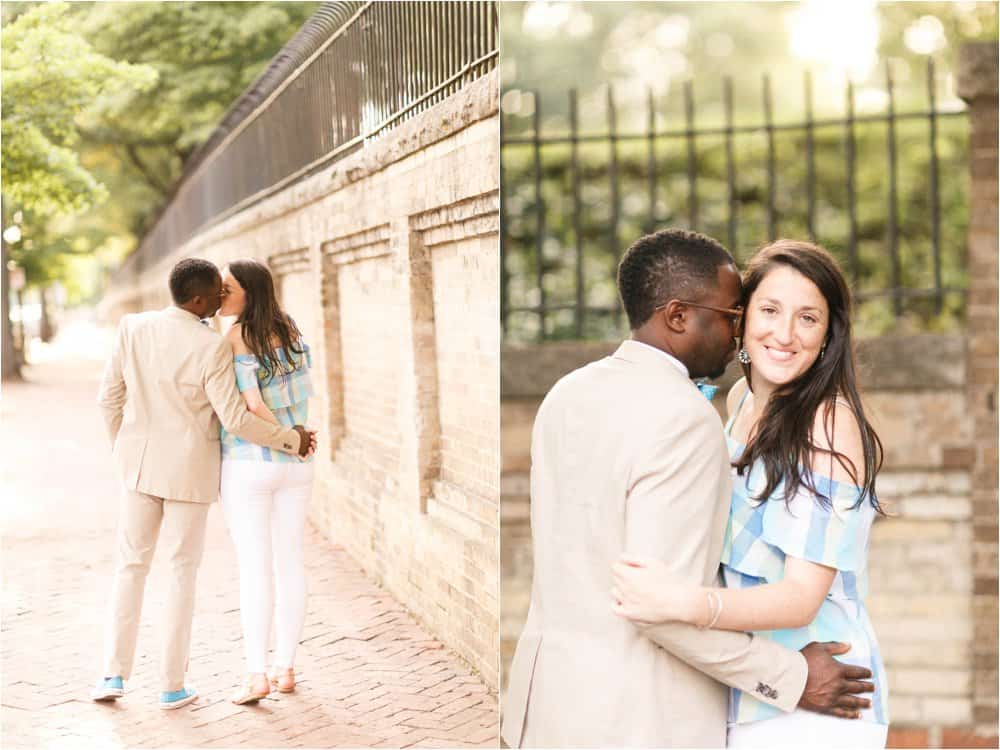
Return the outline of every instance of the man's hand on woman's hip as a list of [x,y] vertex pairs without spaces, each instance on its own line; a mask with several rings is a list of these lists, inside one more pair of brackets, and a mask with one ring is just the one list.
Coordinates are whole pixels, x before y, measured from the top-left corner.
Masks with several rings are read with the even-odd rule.
[[851,649],[851,645],[835,642],[811,642],[800,651],[807,661],[808,673],[805,687],[798,705],[804,709],[845,718],[859,718],[861,710],[870,708],[872,702],[858,694],[874,692],[874,683],[867,681],[873,676],[869,669],[836,661],[832,655],[846,653]]
[[303,458],[313,455],[317,447],[317,434],[315,430],[310,430],[300,425],[295,425],[292,429],[299,433],[300,439],[300,443],[298,455]]

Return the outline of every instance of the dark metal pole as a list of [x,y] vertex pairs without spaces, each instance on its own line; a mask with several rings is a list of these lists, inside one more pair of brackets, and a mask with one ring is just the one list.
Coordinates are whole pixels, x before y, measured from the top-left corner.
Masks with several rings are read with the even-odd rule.
[[647,164],[649,207],[648,225],[646,231],[648,233],[655,231],[657,223],[657,184],[655,142],[655,110],[653,93],[651,87],[647,92],[648,121],[647,138]]
[[810,238],[814,243],[817,237],[816,224],[816,187],[815,154],[813,113],[812,81],[811,75],[807,70],[804,77],[805,87],[805,105],[806,111],[805,134],[806,161],[807,173],[806,179],[807,185],[807,230]]
[[[459,4],[459,19],[458,30],[460,46],[458,63],[459,67],[463,66],[467,63],[474,59],[471,55],[473,36],[472,32],[470,7],[468,3],[464,2]],[[465,85],[470,79],[471,71],[466,71],[457,85],[459,88]]]
[[500,225],[501,296],[501,322],[503,336],[507,335],[510,302],[509,297],[510,276],[508,256],[509,248],[508,236],[509,232],[509,223],[506,209],[507,197],[506,190],[507,182],[504,170],[503,148],[503,116],[501,112],[500,123],[501,134],[500,138],[501,142],[499,165],[499,175],[500,205],[499,209]]
[[699,208],[697,190],[697,158],[694,125],[695,127],[695,116],[692,83],[689,79],[684,85],[685,115],[686,129],[685,133],[687,148],[687,170],[689,201],[689,225],[692,230],[698,230]]
[[[446,65],[443,51],[445,34],[443,16],[444,12],[443,3],[439,1],[433,3],[435,21],[434,28],[435,30],[434,41],[432,48],[432,55],[435,62],[436,75],[434,85],[437,86],[443,83],[447,76]],[[442,91],[437,94],[434,98],[435,102],[441,101],[447,95]]]
[[763,101],[767,147],[767,206],[768,238],[772,241],[777,238],[776,182],[775,148],[771,91],[769,75],[763,74]]
[[583,338],[585,307],[585,288],[582,225],[582,206],[580,190],[580,178],[578,156],[578,102],[576,89],[570,89],[569,94],[569,104],[571,147],[571,170],[572,202],[573,206],[572,217],[575,246],[575,310],[574,325],[577,338]]
[[890,61],[886,60],[886,78],[888,98],[887,143],[888,155],[889,189],[888,205],[889,213],[887,227],[887,241],[891,262],[891,276],[893,307],[894,314],[897,319],[902,316],[901,273],[898,242],[897,170],[897,148],[895,122],[894,87]]
[[[414,70],[419,72],[420,76],[417,91],[426,91],[431,88],[433,75],[430,64],[430,58],[429,45],[434,43],[429,38],[429,15],[427,3],[413,3],[414,12],[416,16],[414,20],[418,27],[424,29],[424,33],[417,35],[416,56],[417,63]],[[429,105],[425,102],[415,108],[416,112],[424,111]]]
[[929,175],[931,211],[931,237],[934,287],[938,294],[935,298],[935,312],[940,313],[942,309],[943,298],[940,292],[942,288],[941,265],[940,226],[939,163],[936,143],[937,139],[937,122],[935,80],[935,68],[933,59],[928,57],[927,74],[927,85],[929,104],[929,127],[930,149]]
[[544,282],[545,267],[544,248],[546,225],[545,207],[542,188],[541,143],[541,106],[539,94],[536,90],[533,94],[534,105],[533,120],[533,166],[536,228],[535,226],[536,264],[536,280],[539,296],[539,305],[538,309],[539,323],[538,337],[541,342],[546,336],[546,298]]
[[402,69],[402,65],[404,52],[402,36],[402,25],[401,21],[402,7],[390,5],[386,9],[386,24],[388,28],[388,34],[391,40],[395,53],[390,56],[390,68],[389,73],[391,78],[392,96],[392,113],[395,114],[403,109],[404,94]]
[[724,80],[723,94],[725,125],[725,141],[727,188],[728,218],[728,239],[730,252],[737,258],[737,207],[736,180],[733,135],[733,103],[732,78],[727,76]]
[[[619,242],[618,238],[620,203],[618,179],[617,130],[617,121],[613,89],[609,84],[607,91],[607,111],[609,132],[610,154],[609,174],[611,198],[610,203],[609,246],[612,263],[612,278],[616,278],[619,259]],[[616,326],[621,326],[621,306],[616,298],[614,317]]]
[[846,158],[846,176],[848,228],[848,254],[852,286],[856,291],[859,283],[858,236],[856,204],[857,199],[856,190],[856,149],[854,127],[854,89],[852,81],[848,81],[846,92],[845,144]]
[[[444,42],[448,57],[447,75],[450,79],[458,70],[458,62],[459,48],[462,33],[459,14],[461,9],[461,3],[445,3],[445,9],[447,24],[447,34]],[[459,80],[455,80],[444,92],[449,96],[460,88],[463,83]]]

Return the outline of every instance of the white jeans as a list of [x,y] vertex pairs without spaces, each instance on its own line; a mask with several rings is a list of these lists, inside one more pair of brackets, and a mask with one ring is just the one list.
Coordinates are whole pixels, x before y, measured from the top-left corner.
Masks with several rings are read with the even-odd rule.
[[758,750],[769,750],[773,748],[836,748],[841,750],[880,749],[886,746],[888,726],[860,720],[844,719],[799,709],[765,720],[729,726],[727,748],[742,748]]
[[312,489],[313,463],[232,460],[222,462],[221,496],[225,519],[236,548],[240,574],[240,605],[246,663],[248,673],[265,672],[273,611],[275,623],[275,667],[292,667],[305,618],[306,585],[303,549],[306,513]]

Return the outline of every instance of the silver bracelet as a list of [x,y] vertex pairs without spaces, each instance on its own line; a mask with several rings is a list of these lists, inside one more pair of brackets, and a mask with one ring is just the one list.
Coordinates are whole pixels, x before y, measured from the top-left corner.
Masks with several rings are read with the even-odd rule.
[[723,603],[720,595],[714,591],[710,591],[709,594],[710,598],[714,598],[717,605],[717,608],[711,622],[706,627],[707,630],[713,628],[718,621],[723,611]]
[[713,590],[706,591],[709,608],[710,617],[708,622],[697,627],[702,630],[709,629],[717,620],[721,610],[721,602]]

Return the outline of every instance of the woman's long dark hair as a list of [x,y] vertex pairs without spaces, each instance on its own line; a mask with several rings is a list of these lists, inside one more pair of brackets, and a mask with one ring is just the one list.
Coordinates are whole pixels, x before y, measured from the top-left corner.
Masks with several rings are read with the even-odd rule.
[[[236,322],[242,326],[242,337],[244,342],[260,363],[267,380],[278,374],[289,374],[301,366],[304,350],[298,346],[301,335],[293,320],[280,307],[276,295],[272,276],[267,266],[253,259],[234,260],[228,265],[229,271],[245,292],[245,307]],[[284,361],[274,355],[273,339],[279,340],[287,356]]]
[[[810,469],[815,467],[814,455],[827,453],[840,464],[862,490],[856,508],[866,499],[882,514],[875,492],[875,479],[884,459],[882,444],[867,418],[859,395],[851,333],[851,296],[843,275],[832,256],[824,249],[808,242],[780,239],[762,248],[750,261],[744,273],[743,304],[749,315],[749,301],[762,280],[777,266],[788,266],[814,283],[823,295],[829,307],[829,325],[822,354],[805,373],[774,391],[747,443],[746,448],[734,465],[741,476],[759,459],[765,466],[767,484],[757,499],[767,500],[783,481],[786,504],[802,486],[818,497],[822,505],[829,507],[831,499],[819,492]],[[835,402],[838,395],[848,402],[860,430],[864,459],[863,473],[833,445]],[[831,450],[819,448],[814,441],[813,428],[817,412],[823,408],[823,428]],[[743,363],[742,368],[751,391],[753,387],[750,366]]]

